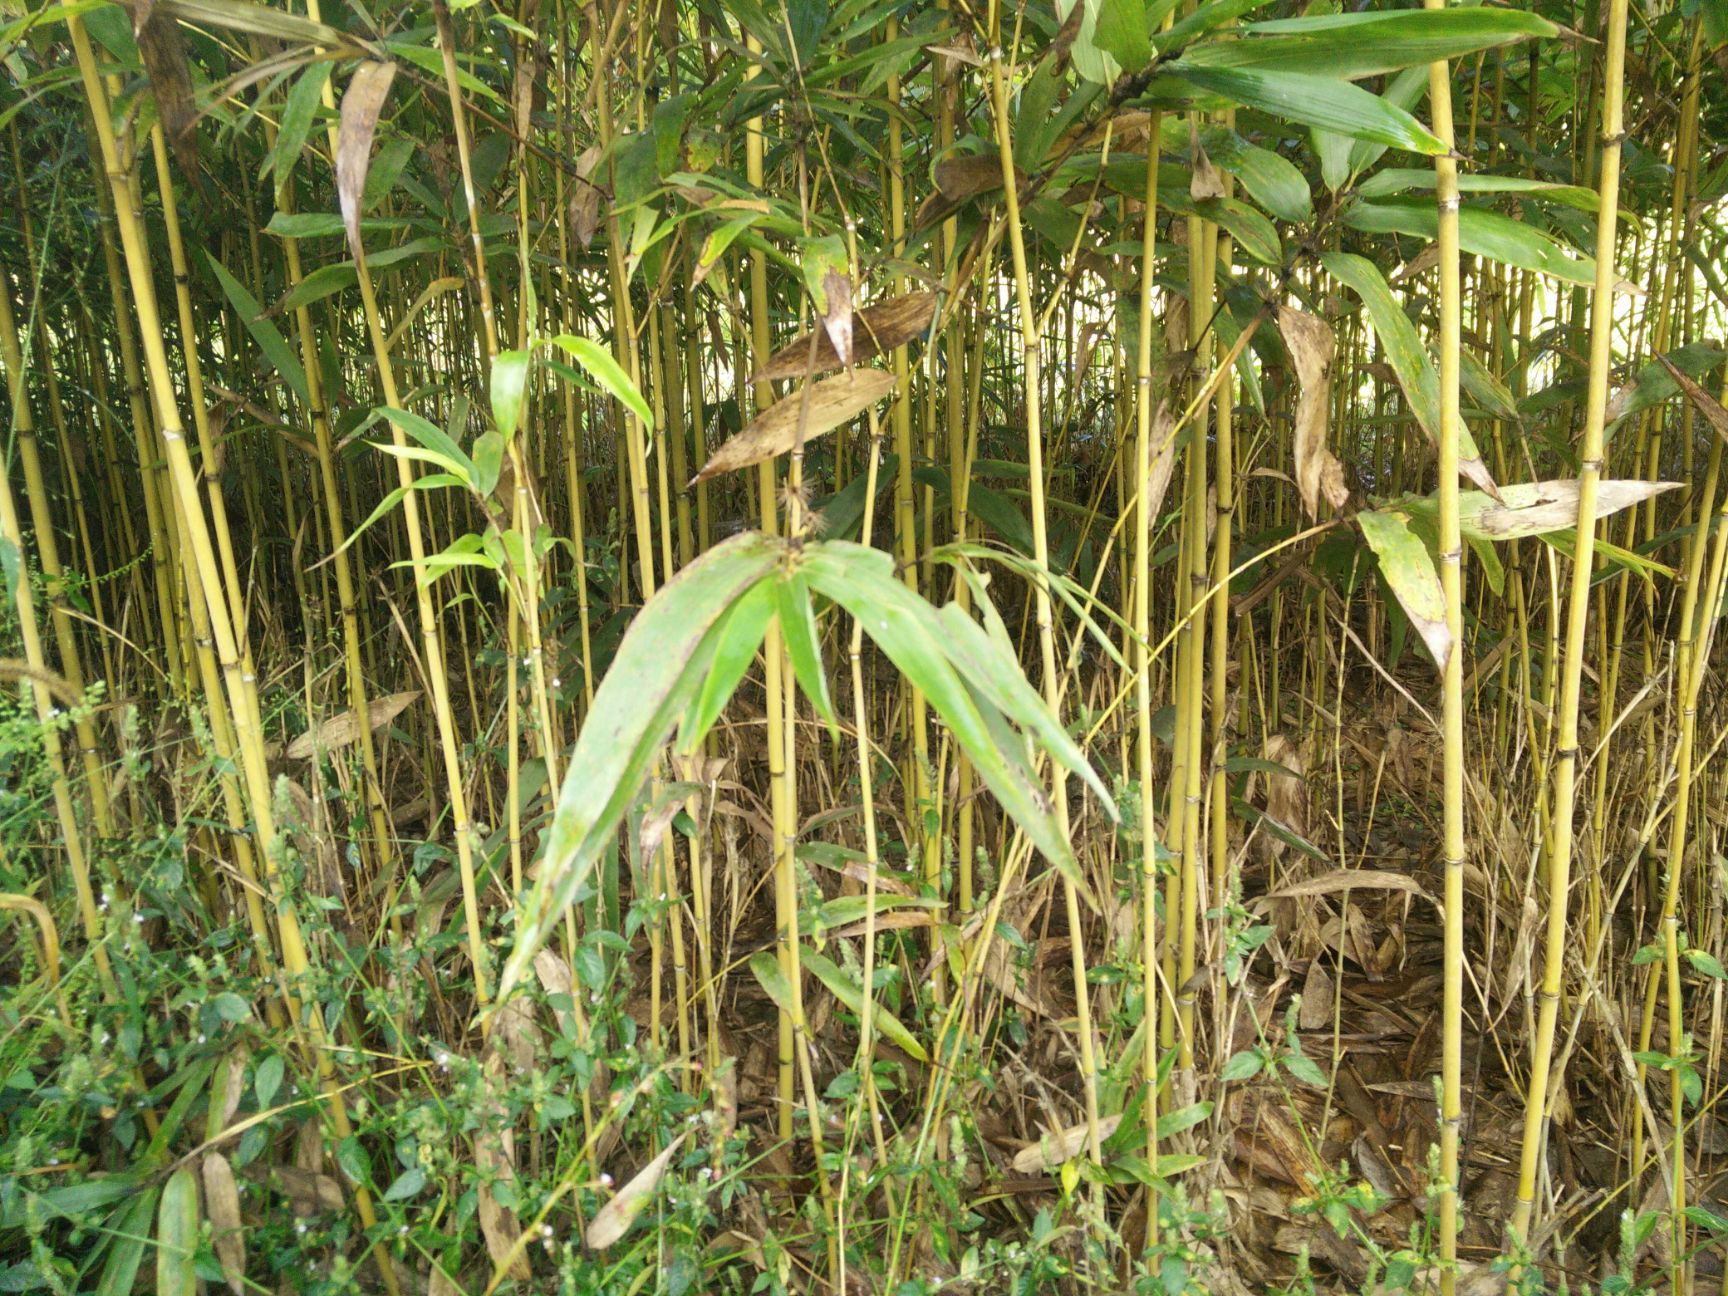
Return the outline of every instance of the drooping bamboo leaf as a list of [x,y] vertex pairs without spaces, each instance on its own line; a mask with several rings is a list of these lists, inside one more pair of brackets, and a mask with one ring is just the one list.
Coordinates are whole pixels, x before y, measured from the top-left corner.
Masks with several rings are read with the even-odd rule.
[[1445,599],[1434,558],[1419,536],[1410,528],[1410,519],[1402,512],[1383,510],[1364,510],[1356,516],[1365,538],[1378,557],[1381,574],[1423,640],[1438,668],[1443,671],[1454,644],[1447,621]]
[[[532,356],[528,350],[506,350],[493,357],[490,374],[490,402],[496,428],[506,444],[513,438],[519,425],[526,401]],[[483,494],[490,490],[488,486],[481,488]]]
[[592,339],[571,335],[559,335],[548,340],[571,356],[602,388],[622,403],[651,431],[655,425],[652,412],[636,385],[608,349]]
[[358,262],[364,255],[360,225],[363,210],[362,199],[377,124],[396,71],[394,62],[366,61],[355,71],[342,101],[336,160],[338,196],[351,253]]
[[806,548],[799,567],[811,587],[847,609],[907,679],[922,692],[970,758],[986,786],[1044,856],[1094,905],[1089,887],[1066,837],[1059,831],[1046,791],[1028,777],[1020,762],[1001,747],[999,727],[992,726],[958,673],[944,645],[945,631],[935,611],[894,577],[890,555],[850,543],[828,542]]
[[305,373],[298,358],[274,323],[266,318],[260,304],[212,253],[206,252],[207,261],[242,323],[276,371],[304,407],[310,407]]
[[[822,954],[805,946],[800,949],[801,965],[808,970],[854,1014],[862,1014],[864,990],[859,982]],[[879,1031],[894,1045],[921,1062],[928,1062],[929,1055],[917,1039],[898,1018],[878,1003],[872,1010],[872,1019]]]
[[[1580,285],[1594,285],[1595,259],[1564,246],[1543,231],[1498,212],[1466,206],[1459,211],[1459,237],[1461,250]],[[1356,202],[1344,214],[1345,223],[1358,230],[1375,233],[1400,233],[1432,240],[1437,237],[1438,217],[1434,203],[1391,201],[1378,203]]]
[[[1440,434],[1440,391],[1437,371],[1414,326],[1375,265],[1361,256],[1332,250],[1321,257],[1327,271],[1355,291],[1366,307],[1375,333],[1417,419],[1431,444],[1438,445]],[[1461,419],[1459,425],[1459,471],[1485,491],[1494,494],[1496,487],[1470,431]]]
[[699,647],[727,609],[772,571],[782,552],[776,541],[755,533],[746,533],[720,544],[682,570],[633,619],[575,743],[547,837],[538,880],[519,912],[516,938],[501,977],[498,998],[501,1003],[529,971],[533,958],[613,836],[660,747],[704,679],[692,666]]
[[795,572],[783,574],[776,584],[779,626],[798,685],[827,723],[832,736],[839,741],[839,723],[830,695],[821,659],[821,649],[808,587],[802,577]]
[[296,80],[285,101],[276,141],[267,159],[265,169],[273,174],[276,203],[282,205],[300,158],[325,86],[329,79],[332,65],[329,61],[320,60],[306,68]]

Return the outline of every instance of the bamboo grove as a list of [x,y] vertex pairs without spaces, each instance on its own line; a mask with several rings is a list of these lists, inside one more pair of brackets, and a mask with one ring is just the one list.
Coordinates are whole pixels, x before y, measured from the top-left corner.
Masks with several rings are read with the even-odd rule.
[[1723,1122],[1728,863],[1725,391],[1728,8],[1714,0],[1463,6],[1170,0],[527,0],[321,5],[321,0],[15,0],[0,8],[0,348],[7,398],[0,508],[0,1286],[54,1292],[1243,1292],[1728,1291]]

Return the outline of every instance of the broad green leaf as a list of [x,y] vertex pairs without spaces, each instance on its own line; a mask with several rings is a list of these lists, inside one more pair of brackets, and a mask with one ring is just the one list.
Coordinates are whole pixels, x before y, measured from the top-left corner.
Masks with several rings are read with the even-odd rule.
[[[1459,235],[1461,250],[1581,285],[1594,285],[1595,259],[1570,249],[1539,229],[1498,212],[1466,206],[1459,211]],[[1438,230],[1438,211],[1432,202],[1399,201],[1380,203],[1356,202],[1345,211],[1344,222],[1353,228],[1372,233],[1399,233],[1434,240]]]
[[[1378,268],[1366,258],[1334,250],[1323,255],[1322,262],[1329,273],[1356,292],[1366,308],[1375,333],[1418,422],[1432,444],[1438,446],[1441,421],[1439,379],[1433,363],[1416,330]],[[1495,485],[1468,427],[1461,418],[1459,424],[1459,471],[1483,489],[1492,491]]]
[[1200,66],[1183,59],[1168,65],[1168,71],[1199,88],[1294,123],[1434,156],[1446,152],[1440,141],[1410,114],[1348,81],[1303,73]]
[[602,388],[622,403],[651,431],[655,428],[652,412],[636,385],[608,349],[592,339],[571,335],[558,335],[549,341],[571,355]]
[[266,169],[274,174],[275,203],[281,206],[302,152],[325,86],[329,79],[332,67],[329,61],[319,60],[303,71],[286,97],[275,144],[267,160]]
[[642,607],[627,631],[575,743],[558,797],[535,887],[519,911],[517,933],[498,988],[499,1003],[520,982],[542,944],[612,839],[662,744],[704,679],[692,665],[702,644],[723,614],[753,587],[770,575],[784,550],[774,539],[746,532],[716,547],[682,570]]
[[1459,354],[1461,383],[1480,407],[1500,419],[1516,421],[1519,415],[1516,399],[1500,380],[1493,375],[1470,350],[1461,350]]
[[1365,538],[1378,557],[1381,574],[1426,645],[1437,666],[1443,671],[1453,645],[1446,614],[1446,603],[1435,561],[1425,544],[1410,527],[1410,518],[1401,512],[1385,510],[1364,510],[1356,516]]
[[776,953],[772,950],[760,950],[750,957],[749,966],[753,975],[777,1008],[791,1016],[797,1016],[797,998]]
[[764,582],[751,588],[725,613],[709,636],[711,642],[702,683],[685,714],[679,733],[679,745],[692,751],[705,737],[753,661],[779,604],[773,583]]
[[[1594,215],[1600,206],[1596,191],[1585,187],[1538,180],[1532,178],[1483,174],[1462,174],[1457,177],[1460,193],[1502,194],[1550,200]],[[1436,183],[1436,172],[1431,168],[1388,168],[1377,172],[1356,186],[1356,191],[1362,198],[1375,199],[1390,197],[1415,189],[1433,190]]]
[[1313,214],[1310,189],[1300,170],[1278,153],[1250,144],[1234,131],[1217,126],[1202,131],[1202,144],[1215,164],[1235,177],[1252,200],[1277,219],[1289,222],[1307,221]]
[[273,367],[304,407],[310,406],[305,373],[296,355],[274,323],[265,317],[263,309],[256,299],[226,268],[219,259],[207,251],[206,258],[225,294],[247,330]]
[[526,400],[532,359],[531,352],[526,350],[506,350],[493,358],[490,374],[490,400],[495,426],[506,444],[513,438],[519,426]]
[[1097,47],[1115,59],[1123,71],[1129,73],[1139,72],[1150,62],[1152,52],[1143,0],[1099,0],[1094,36]]
[[476,439],[473,456],[474,472],[473,487],[480,495],[490,495],[499,481],[506,452],[506,435],[496,429],[488,429]]
[[781,633],[798,685],[827,723],[831,734],[838,741],[839,724],[830,695],[821,657],[821,648],[808,587],[803,578],[795,572],[782,576],[775,584]]
[[1113,84],[1121,73],[1121,67],[1110,53],[1099,46],[1096,37],[1100,9],[1105,0],[1055,0],[1058,19],[1065,25],[1076,5],[1081,6],[1082,14],[1080,24],[1069,50],[1074,69],[1084,81],[1100,85]]
[[1211,1116],[1215,1105],[1210,1101],[1202,1101],[1159,1115],[1156,1121],[1156,1133],[1160,1140],[1171,1138],[1205,1121]]
[[159,1197],[158,1189],[152,1187],[139,1190],[113,1214],[110,1225],[113,1230],[113,1237],[95,1296],[130,1296],[137,1289],[136,1281],[146,1247],[150,1242],[150,1222],[156,1213]]
[[[805,945],[800,950],[801,965],[808,970],[855,1015],[863,1012],[864,993],[860,983],[826,957]],[[887,1009],[877,1003],[872,1010],[872,1018],[878,1030],[896,1046],[919,1061],[928,1061],[928,1054],[913,1034]]]
[[1203,216],[1227,230],[1240,248],[1265,265],[1280,266],[1284,257],[1281,243],[1272,223],[1251,207],[1237,199],[1221,197],[1202,200],[1194,204],[1196,210]]
[[374,409],[355,431],[362,431],[382,418],[437,457],[431,461],[443,465],[445,470],[466,480],[471,479],[474,473],[474,465],[455,440],[424,417],[407,411],[388,407],[379,407]]
[[[1390,105],[1404,112],[1413,112],[1416,106],[1425,96],[1429,88],[1429,70],[1425,67],[1412,67],[1391,77],[1380,97]],[[1346,169],[1350,176],[1361,175],[1384,155],[1387,145],[1372,141],[1358,140],[1351,146]]]
[[1242,39],[1212,41],[1185,49],[1182,60],[1198,66],[1250,69],[1356,79],[1458,57],[1525,38],[1553,36],[1558,29],[1537,16],[1513,9],[1468,8],[1392,10],[1338,14],[1251,24],[1244,27]]
[[171,1175],[162,1189],[158,1212],[157,1237],[156,1293],[160,1296],[196,1296],[198,1285],[196,1261],[200,1221],[197,1180],[192,1169],[183,1168]]
[[1007,725],[998,712],[993,725],[980,711],[978,702],[956,672],[944,645],[946,633],[934,610],[895,578],[889,554],[843,542],[827,542],[806,548],[799,569],[814,589],[847,609],[905,677],[922,692],[970,758],[987,787],[1045,857],[1095,906],[1069,840],[1059,830],[1046,792],[1014,754],[999,747],[1001,731]]

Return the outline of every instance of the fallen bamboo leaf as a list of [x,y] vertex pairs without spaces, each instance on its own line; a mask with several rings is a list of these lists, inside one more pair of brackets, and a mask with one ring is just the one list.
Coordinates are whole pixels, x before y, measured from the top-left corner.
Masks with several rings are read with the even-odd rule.
[[1350,890],[1395,890],[1430,898],[1427,892],[1410,875],[1384,870],[1362,869],[1337,869],[1322,875],[1293,883],[1266,893],[1264,899],[1272,899],[1330,894]]
[[[1078,1155],[1088,1144],[1088,1124],[1082,1123],[1050,1134],[1017,1153],[1010,1166],[1016,1174],[1029,1174],[1055,1170]],[[1098,1134],[1100,1141],[1111,1136],[1120,1124],[1122,1117],[1118,1114],[1098,1120]]]
[[[289,760],[306,760],[319,753],[331,751],[354,742],[359,737],[360,725],[356,712],[350,708],[300,735],[287,748],[285,754]],[[391,722],[408,706],[421,695],[418,689],[394,694],[368,702],[367,711],[371,730],[375,732]]]
[[652,1196],[673,1156],[684,1140],[684,1136],[680,1135],[621,1188],[618,1193],[597,1212],[585,1231],[584,1244],[592,1250],[599,1251],[608,1248],[625,1234]]
[[226,1283],[235,1296],[244,1296],[245,1288],[246,1251],[238,1188],[230,1163],[221,1152],[209,1152],[203,1158],[201,1167],[206,1215],[211,1225],[212,1243]]

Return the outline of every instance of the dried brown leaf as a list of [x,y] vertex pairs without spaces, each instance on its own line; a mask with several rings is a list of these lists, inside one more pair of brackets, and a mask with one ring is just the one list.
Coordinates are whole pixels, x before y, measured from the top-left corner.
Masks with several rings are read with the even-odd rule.
[[[1030,1174],[1054,1170],[1075,1157],[1086,1147],[1088,1140],[1088,1125],[1083,1123],[1049,1134],[1017,1153],[1010,1166],[1016,1174]],[[1098,1120],[1098,1134],[1100,1141],[1112,1135],[1120,1124],[1121,1115],[1117,1114]]]
[[800,441],[817,437],[844,423],[894,392],[894,375],[878,370],[857,370],[801,388],[756,417],[748,426],[719,446],[691,484],[773,458],[790,450]]
[[220,1152],[210,1152],[203,1157],[201,1168],[206,1213],[211,1226],[212,1244],[228,1287],[237,1296],[244,1296],[245,1288],[246,1250],[237,1183],[230,1162]]
[[1227,197],[1227,191],[1222,174],[1212,162],[1204,149],[1197,146],[1194,151],[1190,184],[1190,196],[1195,201]]
[[338,196],[350,248],[357,261],[363,257],[360,229],[363,196],[377,123],[396,71],[396,64],[388,62],[365,61],[353,74],[342,101],[336,161]]
[[[937,302],[936,293],[919,291],[887,299],[854,313],[852,321],[853,361],[865,361],[906,344],[926,331],[934,315]],[[751,379],[752,383],[814,376],[845,364],[825,329],[817,333],[812,357],[812,335],[807,332],[775,353]]]
[[1313,878],[1295,882],[1266,893],[1267,899],[1328,894],[1351,890],[1394,890],[1425,896],[1429,895],[1411,876],[1386,870],[1360,869],[1337,869]]
[[[1580,484],[1576,479],[1520,483],[1503,488],[1504,503],[1487,505],[1465,521],[1466,532],[1479,532],[1492,539],[1509,539],[1570,530],[1577,528]],[[1639,503],[1655,495],[1678,487],[1681,483],[1614,479],[1598,481],[1595,511],[1598,520]]]
[[597,1212],[585,1231],[584,1242],[591,1250],[605,1250],[622,1237],[651,1198],[673,1156],[684,1140],[684,1136],[680,1135],[621,1188],[618,1193]]
[[[356,712],[351,709],[334,716],[297,737],[286,749],[285,756],[291,760],[306,760],[319,753],[333,750],[350,744],[359,737],[360,723]],[[420,690],[410,690],[369,701],[367,707],[370,728],[375,732],[392,721],[408,706],[420,696]]]
[[1658,360],[1685,395],[1689,398],[1718,434],[1728,438],[1728,411],[1699,384],[1676,366],[1664,355],[1657,355]]
[[203,189],[198,160],[196,132],[197,113],[188,59],[177,20],[170,13],[158,11],[153,3],[137,3],[133,7],[136,43],[156,102],[157,118],[185,178],[197,189]]
[[1297,372],[1299,388],[1294,435],[1295,476],[1304,509],[1312,517],[1318,517],[1321,493],[1335,510],[1342,508],[1349,498],[1341,463],[1330,451],[1327,444],[1330,390],[1336,340],[1329,326],[1318,317],[1295,308],[1280,306],[1277,313],[1279,328]]

